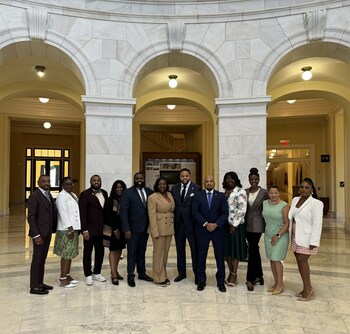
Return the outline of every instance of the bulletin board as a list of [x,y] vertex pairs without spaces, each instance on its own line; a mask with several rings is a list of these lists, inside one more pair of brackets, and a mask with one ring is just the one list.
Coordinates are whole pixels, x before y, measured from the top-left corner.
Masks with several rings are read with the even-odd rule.
[[143,167],[145,178],[146,186],[152,189],[157,178],[160,177],[164,177],[168,183],[170,188],[175,184],[179,182],[179,176],[181,168],[186,168],[190,170],[191,174],[191,180],[195,183],[200,184],[201,177],[200,164],[200,154],[197,152],[175,152],[177,153],[169,152],[148,152],[142,154]]

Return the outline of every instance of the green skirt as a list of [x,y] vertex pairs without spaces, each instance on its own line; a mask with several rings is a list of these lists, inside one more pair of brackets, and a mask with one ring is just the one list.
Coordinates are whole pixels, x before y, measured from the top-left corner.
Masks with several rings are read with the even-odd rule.
[[69,239],[69,231],[65,231],[57,230],[56,233],[54,247],[54,254],[55,254],[65,259],[71,259],[75,258],[78,254],[78,247],[79,233],[78,231],[74,231],[74,237],[73,239]]
[[241,261],[245,260],[247,256],[247,252],[245,232],[245,224],[240,224],[237,228],[236,226],[235,231],[233,235],[230,234],[228,228],[228,223],[227,223],[224,228],[225,228],[225,257],[229,257],[237,259]]

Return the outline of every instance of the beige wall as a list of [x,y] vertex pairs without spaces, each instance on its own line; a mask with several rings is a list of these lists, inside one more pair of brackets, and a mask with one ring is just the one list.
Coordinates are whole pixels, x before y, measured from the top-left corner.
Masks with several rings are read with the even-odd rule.
[[345,180],[344,169],[344,158],[345,154],[344,147],[344,117],[343,113],[337,113],[335,119],[335,132],[336,152],[335,157],[336,161],[335,165],[336,175],[335,185],[336,193],[336,212],[337,218],[345,218],[345,187],[340,187],[340,182]]
[[[282,139],[286,139],[290,140],[290,145],[297,145],[314,144],[315,148],[315,154],[311,159],[315,167],[314,171],[310,169],[310,173],[309,177],[314,178],[314,181],[318,190],[318,195],[321,197],[329,197],[329,182],[330,164],[320,162],[320,158],[321,154],[329,154],[327,141],[328,133],[327,120],[324,118],[311,118],[282,120],[268,120],[267,125],[267,146],[280,146],[279,141]],[[302,176],[307,177],[307,174]]]
[[70,175],[74,178],[79,180],[75,185],[74,190],[78,194],[80,190],[80,183],[84,184],[84,180],[79,181],[80,173],[80,136],[79,132],[73,135],[58,135],[40,134],[17,132],[16,129],[11,129],[10,146],[10,199],[9,197],[10,205],[24,203],[25,173],[25,148],[32,147],[59,148],[67,148],[71,150],[71,162]]

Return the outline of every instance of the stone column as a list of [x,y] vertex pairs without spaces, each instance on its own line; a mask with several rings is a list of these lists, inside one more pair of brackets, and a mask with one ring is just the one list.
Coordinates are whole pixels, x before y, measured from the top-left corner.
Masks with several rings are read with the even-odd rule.
[[0,181],[1,179],[0,186],[0,216],[9,214],[9,176],[10,154],[10,125],[8,117],[6,114],[0,114]]
[[255,97],[236,99],[216,99],[218,122],[218,160],[219,180],[221,181],[225,173],[229,171],[235,171],[241,180],[243,187],[249,187],[248,177],[249,171],[252,166],[258,168],[260,176],[260,186],[266,187],[266,120],[267,114],[266,110],[267,104],[271,97],[265,96],[263,97]]
[[90,186],[89,182],[91,175],[97,174],[101,176],[102,180],[102,187],[109,192],[112,185],[115,180],[120,179],[124,181],[128,187],[132,185],[132,126],[133,110],[136,100],[131,98],[129,99],[118,99],[95,97],[84,96],[83,101],[85,105],[86,133],[86,187]]

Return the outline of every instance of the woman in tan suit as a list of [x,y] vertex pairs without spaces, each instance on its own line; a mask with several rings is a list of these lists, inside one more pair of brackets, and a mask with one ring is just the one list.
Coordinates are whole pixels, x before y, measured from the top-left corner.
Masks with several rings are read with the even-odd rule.
[[160,286],[165,287],[171,283],[167,276],[166,268],[171,240],[174,233],[174,217],[173,212],[175,207],[175,203],[168,186],[166,180],[162,178],[158,178],[155,183],[154,188],[154,193],[148,197],[148,206],[149,222],[150,220],[148,231],[151,235],[153,243],[153,263],[152,267],[153,271],[153,277],[154,283]]

